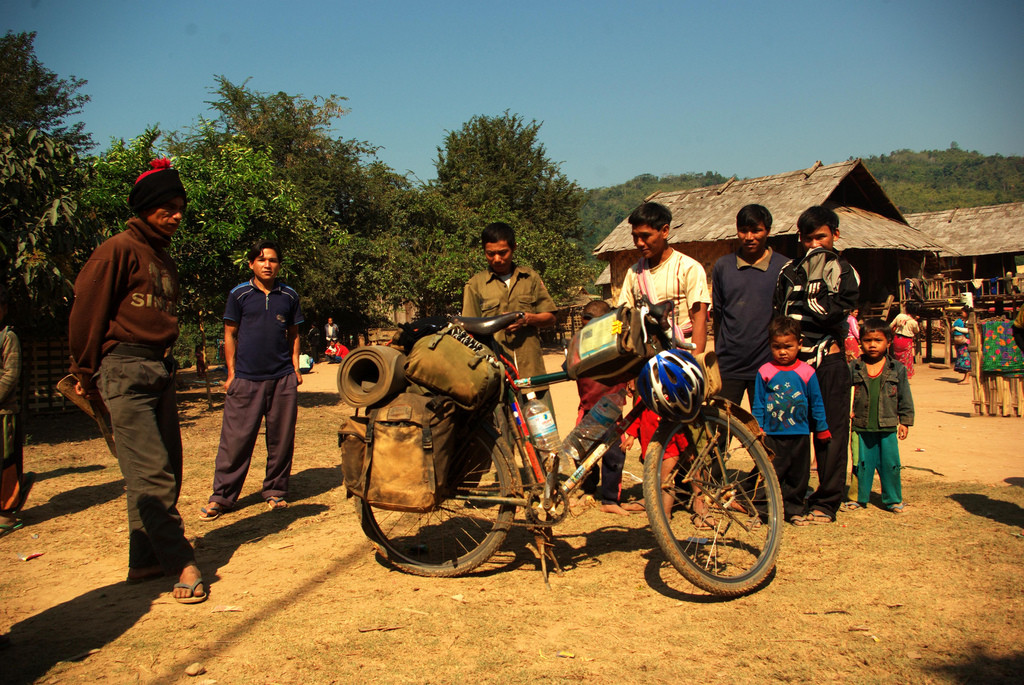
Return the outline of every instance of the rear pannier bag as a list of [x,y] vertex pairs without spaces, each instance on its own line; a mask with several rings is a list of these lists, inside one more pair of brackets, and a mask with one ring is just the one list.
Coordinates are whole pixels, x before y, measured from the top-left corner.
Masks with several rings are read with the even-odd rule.
[[360,497],[375,507],[389,510],[424,513],[432,510],[443,496],[448,466],[454,447],[455,407],[450,398],[408,393],[401,393],[381,406],[368,409],[366,418],[353,417],[347,421],[339,435],[346,486],[350,494]]
[[575,334],[569,346],[566,368],[569,379],[587,378],[610,384],[614,384],[635,379],[645,361],[659,351],[657,340],[653,336],[645,341],[643,315],[639,309],[620,307],[602,316],[593,319]]
[[451,397],[459,407],[472,411],[485,406],[497,397],[501,382],[502,368],[488,348],[460,327],[454,325],[417,340],[409,354],[405,369],[406,378],[439,394]]
[[341,453],[344,482],[349,496],[355,495],[361,498],[365,497],[364,476],[364,468],[367,450],[366,435],[368,420],[367,416],[354,415],[346,418],[339,431],[339,445]]

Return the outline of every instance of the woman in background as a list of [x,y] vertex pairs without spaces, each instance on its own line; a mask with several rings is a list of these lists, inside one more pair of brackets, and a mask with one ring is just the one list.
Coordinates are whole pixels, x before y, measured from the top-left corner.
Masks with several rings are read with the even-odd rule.
[[967,327],[967,319],[971,310],[968,306],[964,306],[961,311],[961,316],[956,319],[953,324],[952,337],[952,344],[956,354],[954,364],[954,370],[963,374],[963,378],[958,382],[961,384],[966,383],[967,378],[971,371],[971,363],[968,351],[969,341],[969,331]]
[[920,331],[920,326],[918,322],[918,310],[915,302],[907,305],[906,312],[899,313],[892,321],[890,325],[894,335],[892,345],[892,356],[906,367],[908,380],[914,376],[914,341],[916,336]]

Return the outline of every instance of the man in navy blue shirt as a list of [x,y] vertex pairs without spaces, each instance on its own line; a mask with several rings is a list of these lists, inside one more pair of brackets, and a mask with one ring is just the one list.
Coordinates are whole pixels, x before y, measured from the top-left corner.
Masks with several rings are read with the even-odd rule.
[[715,347],[723,385],[720,395],[739,405],[745,392],[752,403],[757,370],[771,359],[768,334],[768,327],[773,315],[773,296],[779,275],[788,259],[766,246],[773,219],[769,210],[762,205],[751,204],[743,207],[736,216],[738,250],[717,260],[712,271],[712,307]]
[[247,256],[253,279],[236,287],[229,294],[225,310],[225,359],[228,371],[221,438],[216,460],[213,491],[208,504],[201,509],[200,519],[212,520],[234,507],[242,490],[262,420],[266,419],[267,466],[262,495],[271,509],[285,508],[294,448],[294,437],[297,414],[297,386],[303,382],[299,370],[299,350],[298,325],[304,321],[297,292],[277,280],[282,257],[280,247],[272,241],[263,241],[251,249]]

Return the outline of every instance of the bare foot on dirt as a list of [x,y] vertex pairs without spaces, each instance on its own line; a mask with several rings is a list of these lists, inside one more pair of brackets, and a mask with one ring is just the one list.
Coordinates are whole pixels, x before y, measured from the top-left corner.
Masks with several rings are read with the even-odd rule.
[[600,506],[600,511],[603,513],[622,515],[629,515],[633,512],[627,510],[618,504],[614,503],[605,503]]
[[622,503],[620,506],[624,509],[629,512],[640,512],[645,511],[645,505],[643,499],[638,501],[634,501]]
[[196,565],[190,564],[183,569],[179,577],[179,581],[173,589],[173,598],[180,603],[198,603],[204,601],[207,597],[207,590],[205,581],[203,581],[201,573]]

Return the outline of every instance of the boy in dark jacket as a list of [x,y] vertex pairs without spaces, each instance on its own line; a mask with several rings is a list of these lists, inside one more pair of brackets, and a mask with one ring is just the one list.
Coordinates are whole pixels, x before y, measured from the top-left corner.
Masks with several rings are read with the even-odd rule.
[[859,442],[858,483],[857,501],[847,503],[843,509],[851,510],[863,509],[868,502],[875,470],[879,475],[883,507],[894,513],[901,513],[904,507],[901,486],[898,440],[905,439],[914,419],[913,402],[905,365],[886,356],[893,337],[891,329],[882,319],[874,318],[865,322],[860,330],[861,358],[849,362],[853,383],[853,429]]
[[815,205],[804,211],[796,221],[804,256],[787,264],[781,272],[774,296],[774,313],[795,319],[801,324],[802,334],[799,358],[815,368],[823,399],[831,437],[831,441],[813,440],[819,484],[808,500],[809,511],[806,518],[814,524],[831,524],[844,498],[849,431],[848,413],[850,393],[849,370],[842,347],[848,332],[847,316],[857,305],[859,297],[859,277],[854,269],[836,250],[834,244],[840,236],[838,216],[832,209]]

